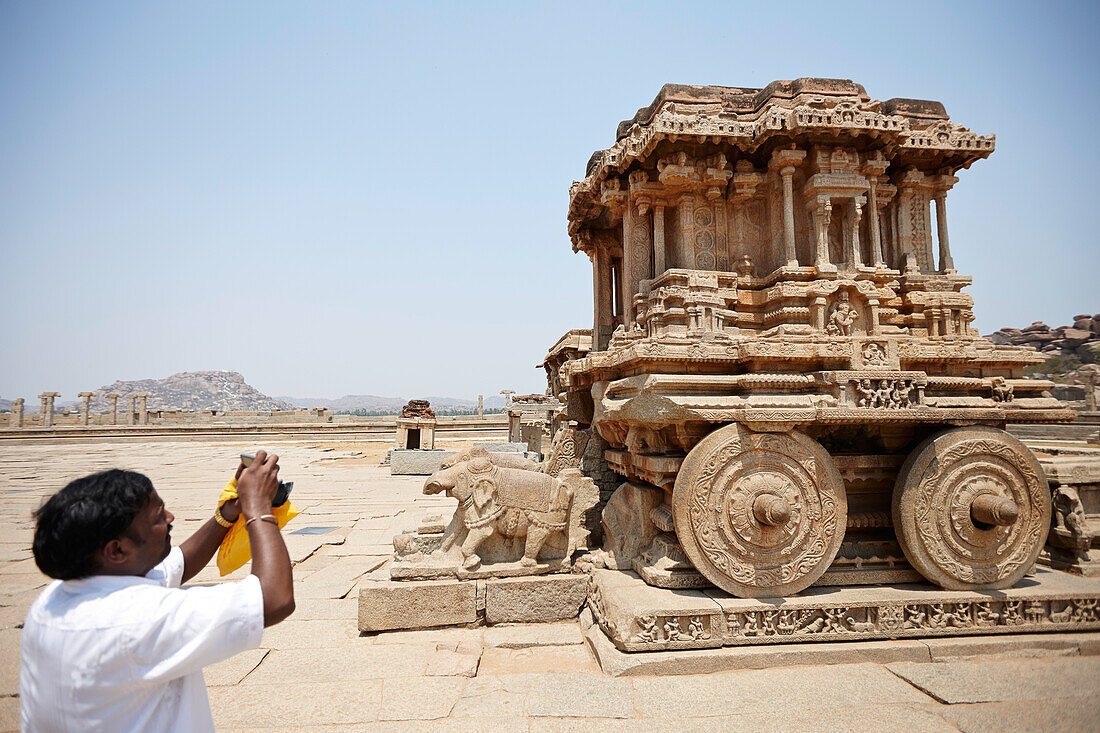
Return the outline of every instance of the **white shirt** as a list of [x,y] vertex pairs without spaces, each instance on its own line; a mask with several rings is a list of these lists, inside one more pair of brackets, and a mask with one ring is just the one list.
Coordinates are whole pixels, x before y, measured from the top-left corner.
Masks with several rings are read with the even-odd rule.
[[263,597],[258,577],[250,575],[240,582],[180,589],[184,565],[181,549],[174,547],[166,558],[145,576],[94,576],[78,580],[52,582],[38,597],[27,614],[22,634],[20,685],[21,725],[25,733],[64,731],[101,731],[109,733],[128,731],[214,731],[214,727],[201,668],[260,645],[263,631]]

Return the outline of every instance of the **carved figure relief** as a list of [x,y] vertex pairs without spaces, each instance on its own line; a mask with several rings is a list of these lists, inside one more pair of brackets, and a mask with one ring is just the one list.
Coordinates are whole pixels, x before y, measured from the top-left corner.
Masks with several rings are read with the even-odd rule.
[[853,381],[854,392],[857,396],[856,403],[858,407],[884,409],[901,409],[911,407],[915,404],[911,396],[914,386],[912,380],[898,379],[883,379],[877,380],[869,378]]
[[991,378],[992,398],[994,402],[1005,403],[1009,402],[1013,400],[1013,386],[1007,384],[1005,378],[1000,376]]
[[874,342],[870,342],[863,345],[861,352],[864,366],[884,366],[887,362],[887,355],[884,345]]
[[838,300],[833,306],[829,315],[826,331],[831,336],[850,336],[852,331],[852,326],[856,319],[857,311],[849,301],[849,297],[847,291],[842,291]]

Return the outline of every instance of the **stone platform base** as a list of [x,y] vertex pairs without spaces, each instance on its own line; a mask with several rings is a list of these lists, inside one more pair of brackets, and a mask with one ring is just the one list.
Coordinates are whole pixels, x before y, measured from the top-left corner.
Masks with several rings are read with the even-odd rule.
[[617,648],[594,620],[590,610],[586,608],[580,618],[586,642],[604,673],[613,676],[695,675],[735,670],[765,669],[777,667],[864,663],[888,664],[900,662],[939,662],[955,660],[976,660],[985,657],[1032,657],[1100,655],[1100,632],[953,637],[928,639],[878,640],[820,643],[780,644],[641,653],[624,652]]
[[588,579],[587,575],[553,574],[541,576],[471,580],[376,581],[362,586],[359,599],[358,627],[361,632],[372,632],[428,628],[452,625],[496,624],[514,622],[548,622],[577,617],[587,595]]
[[389,452],[389,463],[391,467],[391,475],[431,475],[438,471],[443,460],[456,454],[454,451],[432,450],[401,450],[395,449]]
[[1048,543],[1039,554],[1038,563],[1058,570],[1090,577],[1100,578],[1100,549],[1090,548],[1086,556],[1080,556],[1073,552],[1052,545]]
[[947,591],[927,584],[904,584],[870,587],[816,587],[785,599],[740,599],[715,589],[674,591],[651,587],[630,571],[595,570],[591,577],[588,603],[600,628],[614,646],[625,652],[639,652],[812,642],[884,639],[922,639],[934,637],[1011,634],[1056,631],[1100,631],[1100,580],[1039,568],[1013,588],[1002,591]]

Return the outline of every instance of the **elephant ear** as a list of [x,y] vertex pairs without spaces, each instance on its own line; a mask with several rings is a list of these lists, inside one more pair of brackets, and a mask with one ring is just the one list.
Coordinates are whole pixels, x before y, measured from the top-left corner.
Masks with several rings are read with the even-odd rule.
[[493,476],[491,460],[487,457],[473,459],[470,464],[471,493],[475,507],[480,513],[495,496],[497,487]]

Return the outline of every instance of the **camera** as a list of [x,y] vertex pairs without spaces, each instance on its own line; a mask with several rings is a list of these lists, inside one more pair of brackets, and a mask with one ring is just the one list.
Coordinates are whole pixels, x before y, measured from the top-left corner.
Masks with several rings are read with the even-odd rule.
[[[293,488],[293,481],[285,481],[280,480],[276,493],[272,501],[272,507],[279,507],[285,504],[289,500],[289,496]],[[242,465],[246,468],[250,466],[254,459],[254,456],[249,454],[240,454],[240,458]]]

